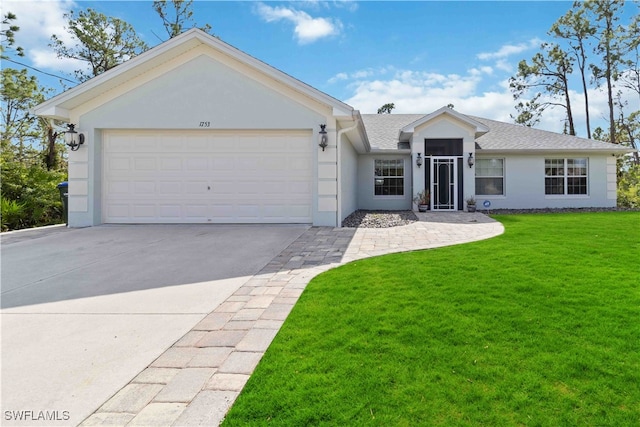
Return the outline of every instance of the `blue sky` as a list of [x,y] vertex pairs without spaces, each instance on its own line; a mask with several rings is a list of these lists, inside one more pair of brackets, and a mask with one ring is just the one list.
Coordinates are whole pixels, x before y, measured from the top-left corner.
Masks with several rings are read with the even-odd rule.
[[[492,2],[430,1],[394,2],[386,1],[291,1],[287,2],[265,1],[226,2],[195,0],[194,19],[198,25],[211,24],[213,33],[224,41],[365,113],[374,113],[383,103],[394,102],[396,113],[428,113],[451,102],[459,112],[510,122],[514,102],[508,87],[508,78],[514,74],[519,60],[533,57],[542,41],[552,39],[546,34],[551,25],[571,7],[572,2],[558,1],[537,2],[511,1]],[[28,57],[19,60],[52,74],[68,76],[79,64],[58,59],[47,46],[52,33],[65,35],[63,13],[89,7],[128,21],[151,47],[166,39],[166,33],[159,18],[151,8],[152,1],[4,1],[4,11],[16,13],[21,30],[17,35],[17,42],[25,48]],[[606,98],[603,92],[594,89],[591,99],[597,123],[604,126],[600,117],[606,116]],[[561,132],[564,114],[558,110],[547,113],[538,127]],[[584,96],[576,85],[575,100],[579,132],[584,133],[580,108]],[[57,80],[34,72],[41,82],[59,92],[64,89]],[[637,5],[628,2],[627,13],[638,14]],[[637,98],[630,97],[633,109],[640,109]]]

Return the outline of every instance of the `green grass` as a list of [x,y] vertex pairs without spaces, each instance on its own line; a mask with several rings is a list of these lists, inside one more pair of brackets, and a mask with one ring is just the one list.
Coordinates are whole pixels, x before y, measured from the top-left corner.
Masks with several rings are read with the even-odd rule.
[[369,425],[392,426],[508,426],[640,426],[640,212],[596,213],[498,216],[507,229],[504,235],[486,241],[426,251],[390,255],[354,262],[320,275],[310,283],[228,415],[224,426],[271,425],[298,426],[318,425],[337,426]]

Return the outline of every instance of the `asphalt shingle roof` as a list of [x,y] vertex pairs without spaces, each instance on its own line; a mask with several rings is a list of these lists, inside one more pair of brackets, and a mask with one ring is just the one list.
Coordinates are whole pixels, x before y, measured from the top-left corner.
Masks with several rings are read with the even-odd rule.
[[[467,115],[471,119],[481,123],[489,128],[489,132],[476,139],[477,148],[481,150],[494,150],[507,151],[516,150],[531,151],[539,150],[544,151],[557,150],[596,150],[629,151],[627,147],[600,141],[546,131],[515,124],[508,123]],[[400,129],[422,118],[424,114],[363,114],[362,117],[371,147],[375,149],[388,149],[408,148],[399,142]]]
[[389,149],[391,150],[399,148],[399,141],[400,129],[409,124],[425,116],[422,114],[363,114],[361,115],[370,144],[372,149]]
[[615,151],[624,150],[628,150],[628,148],[620,145],[563,134],[556,133],[533,128],[515,124],[506,123],[478,117],[467,116],[489,127],[490,131],[484,135],[475,140],[480,149],[493,150],[602,150],[611,149]]

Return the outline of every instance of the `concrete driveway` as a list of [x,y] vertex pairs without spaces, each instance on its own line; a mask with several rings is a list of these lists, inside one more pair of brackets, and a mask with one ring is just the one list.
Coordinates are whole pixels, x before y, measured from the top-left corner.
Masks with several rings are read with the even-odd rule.
[[1,258],[2,403],[2,425],[75,425],[81,422],[207,315],[309,228],[305,226],[150,225],[146,226],[104,226],[81,229],[57,228],[44,233],[30,232],[2,235]]

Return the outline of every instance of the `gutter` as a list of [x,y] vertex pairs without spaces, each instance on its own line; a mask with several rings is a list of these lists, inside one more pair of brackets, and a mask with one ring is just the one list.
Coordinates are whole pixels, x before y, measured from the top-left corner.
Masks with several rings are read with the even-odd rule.
[[337,188],[337,200],[336,221],[336,225],[338,228],[342,228],[341,221],[342,204],[341,199],[341,151],[340,147],[341,139],[343,134],[352,130],[356,129],[360,123],[359,113],[357,116],[353,115],[351,116],[354,118],[355,122],[353,126],[347,128],[341,129],[337,132],[336,146],[337,176],[336,184]]

